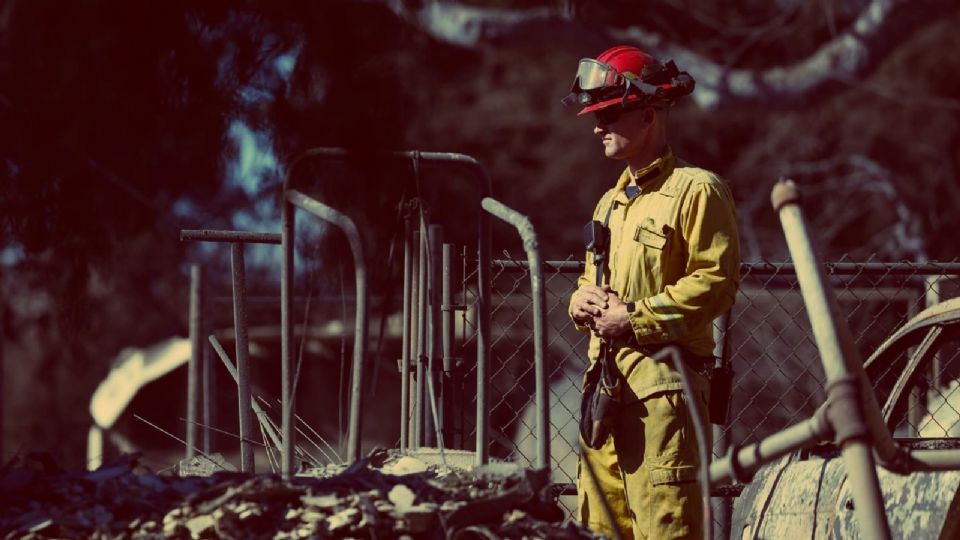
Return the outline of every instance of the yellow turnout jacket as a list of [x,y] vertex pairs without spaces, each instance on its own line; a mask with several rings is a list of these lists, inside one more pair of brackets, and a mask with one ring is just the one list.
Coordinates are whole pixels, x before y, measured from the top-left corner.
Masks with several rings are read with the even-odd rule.
[[[732,306],[739,284],[739,243],[733,199],[727,184],[714,173],[675,159],[669,152],[632,176],[628,168],[622,173],[615,187],[601,197],[592,218],[602,223],[609,209],[610,246],[605,281],[625,302],[635,302],[637,308],[630,316],[633,335],[620,336],[612,341],[613,358],[638,400],[660,391],[682,389],[681,379],[668,358],[658,362],[642,352],[642,346],[673,343],[696,355],[713,356],[712,320]],[[592,255],[588,253],[585,271],[578,281],[578,286],[596,281]],[[589,357],[593,363],[598,356],[601,341],[595,334],[590,340]],[[633,178],[639,178],[640,194],[631,199],[624,190]],[[706,386],[706,380],[696,376],[697,386]],[[588,332],[588,327],[577,325],[579,331]]]

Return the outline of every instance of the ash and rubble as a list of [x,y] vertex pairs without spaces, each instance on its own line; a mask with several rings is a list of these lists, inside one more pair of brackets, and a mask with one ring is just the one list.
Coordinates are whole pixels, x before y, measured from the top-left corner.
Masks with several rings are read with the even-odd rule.
[[157,474],[142,466],[137,455],[125,456],[92,472],[63,470],[44,454],[31,454],[11,460],[0,471],[0,535],[4,538],[184,539],[219,538],[268,538],[280,540],[307,538],[379,538],[471,540],[476,539],[520,538],[601,539],[575,522],[564,522],[565,513],[549,493],[549,471],[525,469],[511,463],[497,463],[468,470],[431,465],[394,451],[379,450],[349,466],[332,465],[304,470],[287,483],[274,474],[252,475],[223,470],[221,461],[182,463],[183,473],[196,474],[198,464],[207,466],[209,475]]

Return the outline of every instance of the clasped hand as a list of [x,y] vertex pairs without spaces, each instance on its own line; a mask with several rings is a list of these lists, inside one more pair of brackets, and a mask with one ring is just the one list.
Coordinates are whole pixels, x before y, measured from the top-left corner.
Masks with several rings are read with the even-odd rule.
[[590,284],[585,284],[573,293],[571,300],[571,315],[578,324],[589,326],[602,338],[612,338],[628,332],[631,328],[629,316],[626,309],[626,305],[614,291],[607,284],[600,287]]

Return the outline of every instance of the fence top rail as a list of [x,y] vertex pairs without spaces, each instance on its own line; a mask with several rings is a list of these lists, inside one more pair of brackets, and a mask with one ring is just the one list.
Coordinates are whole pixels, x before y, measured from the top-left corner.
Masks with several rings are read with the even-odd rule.
[[[940,276],[945,275],[960,276],[960,262],[926,262],[922,263],[904,262],[824,262],[825,272],[829,275],[904,275],[908,276],[925,275]],[[794,264],[785,262],[778,263],[766,262],[746,262],[741,264],[741,275],[760,276],[791,275],[796,273]],[[558,272],[583,272],[585,265],[583,261],[558,260],[543,262],[543,269]],[[491,262],[495,268],[507,271],[525,271],[530,267],[527,261],[504,259],[496,259]]]
[[278,233],[255,232],[224,230],[201,230],[185,229],[180,231],[180,237],[181,241],[199,241],[233,243],[248,243],[281,244],[281,235]]

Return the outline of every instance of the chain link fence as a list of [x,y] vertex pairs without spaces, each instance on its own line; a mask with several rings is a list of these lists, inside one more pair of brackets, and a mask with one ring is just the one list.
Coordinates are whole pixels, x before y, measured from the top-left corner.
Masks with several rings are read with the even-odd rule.
[[[825,378],[792,264],[748,263],[741,266],[742,283],[737,302],[731,312],[725,350],[735,372],[728,424],[714,429],[714,454],[720,456],[731,443],[749,444],[812,415],[825,398]],[[529,277],[526,262],[508,257],[494,261],[491,297],[492,326],[490,378],[491,426],[490,456],[530,463],[536,458],[533,362],[533,327]],[[927,306],[960,295],[960,276],[954,263],[864,263],[840,262],[826,264],[826,272],[864,360],[894,331]],[[547,261],[544,268],[548,340],[547,361],[550,384],[551,457],[556,484],[574,484],[577,467],[577,441],[581,375],[585,367],[588,336],[575,330],[567,315],[567,303],[584,265],[571,256],[566,261]],[[912,390],[910,405],[895,420],[897,436],[960,436],[960,351],[946,347],[938,355],[934,366],[922,372]],[[474,347],[476,327],[469,310],[464,314],[459,345],[465,358]],[[899,372],[889,370],[876,381],[881,407]],[[475,274],[465,270],[463,303],[470,306],[476,301]],[[471,414],[461,414],[458,431],[463,442],[474,440]],[[458,408],[470,412],[475,405],[468,402]],[[468,386],[475,373],[463,376]],[[474,395],[463,391],[465,402]]]

